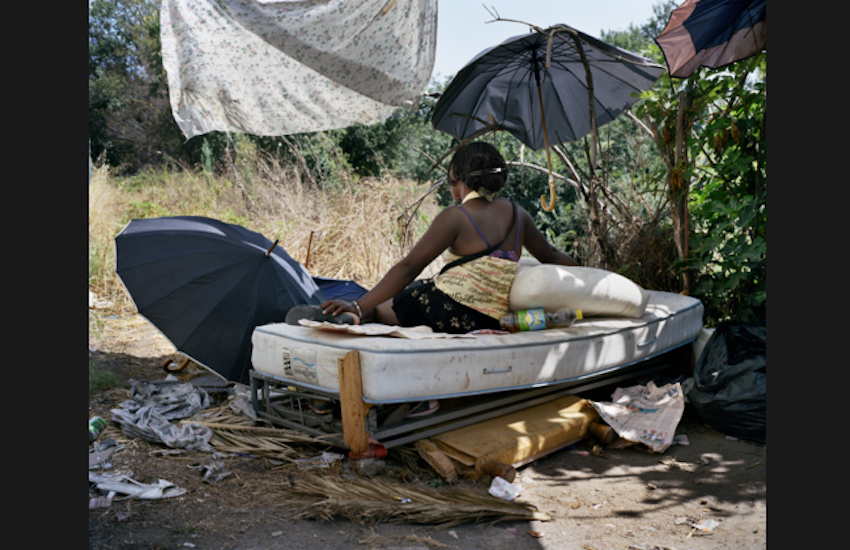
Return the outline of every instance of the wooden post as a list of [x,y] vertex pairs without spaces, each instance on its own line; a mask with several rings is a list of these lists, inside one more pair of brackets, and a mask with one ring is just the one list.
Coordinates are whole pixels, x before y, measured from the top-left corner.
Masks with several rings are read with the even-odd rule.
[[352,350],[347,353],[344,358],[338,359],[338,364],[340,387],[340,399],[343,430],[343,440],[353,454],[359,454],[368,450],[368,437],[366,429],[364,403],[362,399],[362,385],[359,355],[358,350]]

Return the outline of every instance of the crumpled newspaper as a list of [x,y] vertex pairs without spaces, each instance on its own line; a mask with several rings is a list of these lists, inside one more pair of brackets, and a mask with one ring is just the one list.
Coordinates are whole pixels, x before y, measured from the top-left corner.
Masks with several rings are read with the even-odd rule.
[[125,435],[157,443],[163,443],[172,448],[212,452],[215,450],[208,444],[214,434],[209,427],[194,424],[174,425],[170,420],[192,417],[202,410],[210,406],[210,398],[204,390],[170,376],[165,381],[143,382],[134,382],[131,389],[131,399],[120,404],[121,409],[112,409],[112,420],[120,424]]
[[655,452],[664,452],[673,442],[677,425],[681,419],[684,411],[684,396],[679,382],[667,384],[659,388],[651,380],[646,386],[638,385],[625,388],[617,388],[612,395],[612,402],[591,402],[604,421],[612,427],[621,438],[628,441],[645,444]]

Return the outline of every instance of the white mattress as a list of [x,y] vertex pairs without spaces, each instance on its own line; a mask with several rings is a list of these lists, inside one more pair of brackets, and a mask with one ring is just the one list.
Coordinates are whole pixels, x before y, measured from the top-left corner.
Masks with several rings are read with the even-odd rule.
[[254,370],[332,393],[339,393],[338,360],[351,350],[359,350],[364,402],[377,404],[407,402],[430,398],[445,398],[543,386],[591,377],[633,364],[695,340],[702,329],[703,306],[698,299],[667,292],[647,291],[649,298],[644,314],[640,319],[613,317],[587,318],[568,328],[502,335],[481,335],[474,338],[455,338],[416,340],[390,337],[374,337],[328,332],[306,327],[276,323],[256,327],[252,336],[252,361]]

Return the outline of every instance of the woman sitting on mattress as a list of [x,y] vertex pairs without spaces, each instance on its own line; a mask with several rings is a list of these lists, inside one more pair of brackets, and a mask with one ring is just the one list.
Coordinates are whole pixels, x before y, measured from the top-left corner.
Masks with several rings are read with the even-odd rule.
[[[287,314],[286,323],[296,324],[300,318],[346,324],[375,322],[406,327],[426,325],[438,332],[461,333],[484,329],[500,329],[499,320],[509,313],[509,294],[523,246],[542,263],[574,266],[578,264],[573,258],[550,245],[525,209],[498,195],[507,180],[507,165],[497,150],[486,142],[474,142],[459,148],[450,162],[448,179],[452,196],[461,205],[448,207],[436,216],[429,228],[407,256],[389,270],[376,286],[357,301],[329,300],[319,306],[296,306]],[[438,276],[427,280],[414,280],[442,252],[447,264]]]

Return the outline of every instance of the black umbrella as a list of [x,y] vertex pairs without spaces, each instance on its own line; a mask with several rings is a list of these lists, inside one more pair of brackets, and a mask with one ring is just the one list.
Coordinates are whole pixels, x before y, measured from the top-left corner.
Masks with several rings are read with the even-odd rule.
[[116,236],[116,272],[139,312],[168,338],[176,348],[196,362],[235,382],[247,383],[251,362],[251,336],[255,327],[274,322],[283,322],[289,309],[300,304],[319,305],[325,297],[307,271],[280,247],[260,234],[235,225],[203,217],[179,216],[133,220]]
[[[432,118],[433,127],[461,140],[471,139],[493,129],[505,129],[527,146],[536,151],[546,148],[548,157],[549,145],[578,140],[598,127],[611,121],[637,100],[631,93],[649,90],[664,71],[664,67],[652,61],[604,42],[565,25],[557,25],[547,29],[535,28],[534,32],[512,38],[481,53],[458,72],[436,104]],[[550,188],[554,189],[549,160]]]

